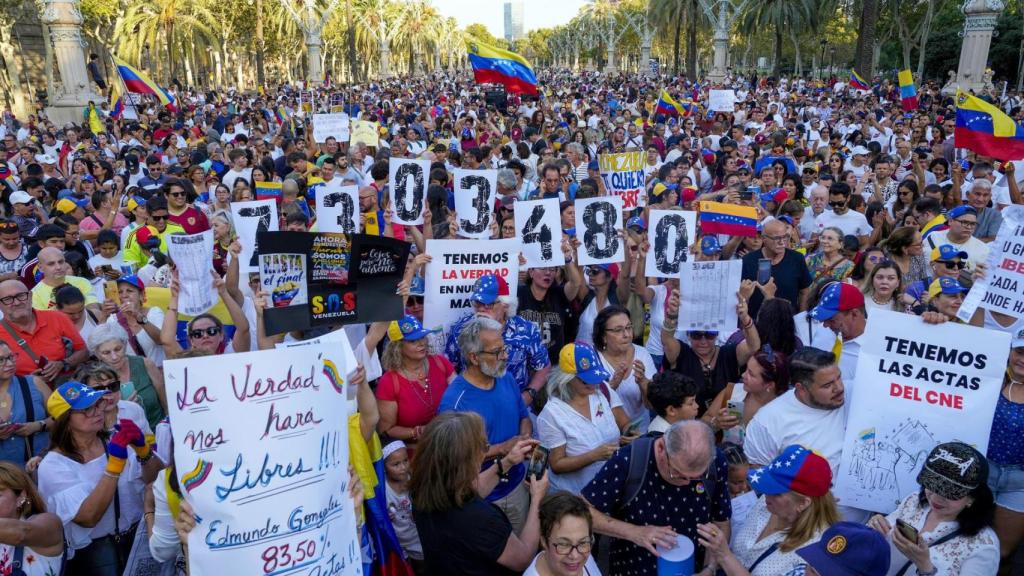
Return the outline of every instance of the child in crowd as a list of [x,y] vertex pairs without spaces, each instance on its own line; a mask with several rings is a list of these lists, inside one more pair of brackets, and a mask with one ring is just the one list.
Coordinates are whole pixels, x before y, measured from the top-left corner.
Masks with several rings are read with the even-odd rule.
[[751,489],[748,480],[747,474],[749,470],[749,463],[745,455],[741,446],[730,443],[724,443],[722,446],[728,462],[728,483],[730,496],[734,498],[750,491]]
[[423,552],[412,512],[412,502],[408,491],[411,477],[409,453],[405,443],[400,440],[394,440],[386,445],[383,450],[386,479],[386,496],[389,517],[403,550],[417,574],[424,574]]
[[649,403],[657,415],[651,422],[647,432],[663,433],[674,423],[681,420],[692,419],[697,417],[699,409],[696,399],[698,388],[695,382],[685,375],[671,371],[665,371],[655,375],[648,387],[647,398]]
[[97,239],[98,252],[88,260],[88,267],[94,271],[95,275],[106,280],[115,280],[120,276],[134,273],[130,265],[126,264],[120,251],[120,239],[118,234],[111,229],[100,230]]

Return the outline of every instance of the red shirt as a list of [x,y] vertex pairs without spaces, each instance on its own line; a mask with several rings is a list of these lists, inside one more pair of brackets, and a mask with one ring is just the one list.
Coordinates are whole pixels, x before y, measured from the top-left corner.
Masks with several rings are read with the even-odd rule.
[[210,227],[207,217],[204,213],[192,206],[189,206],[179,215],[170,214],[169,220],[182,226],[188,235],[199,233],[209,229]]
[[[44,357],[51,361],[63,360],[65,356],[65,350],[62,338],[70,339],[74,352],[83,349],[85,344],[77,330],[68,317],[60,312],[35,310],[36,326],[33,333],[24,332],[13,323],[7,323],[15,332],[38,357]],[[9,346],[11,350],[16,356],[16,375],[21,376],[28,375],[39,368],[6,329],[0,327],[0,336]]]
[[406,427],[422,426],[428,424],[437,412],[442,396],[446,389],[448,380],[454,373],[454,368],[444,356],[432,355],[428,357],[427,389],[418,383],[409,380],[395,371],[387,371],[381,376],[375,393],[379,400],[397,402],[398,411],[395,425]]

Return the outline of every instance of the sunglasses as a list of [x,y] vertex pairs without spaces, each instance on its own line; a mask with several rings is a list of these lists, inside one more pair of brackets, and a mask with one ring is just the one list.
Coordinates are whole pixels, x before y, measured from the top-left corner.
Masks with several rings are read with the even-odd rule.
[[184,197],[188,194],[184,192],[169,192],[167,195],[171,197]]
[[108,383],[100,385],[98,384],[90,385],[93,389],[98,391],[119,392],[121,387],[121,382],[118,380],[114,380]]
[[605,271],[603,268],[595,267],[589,267],[585,270],[587,275],[593,276]]
[[162,221],[167,220],[169,219],[169,215],[158,215],[150,214],[150,218],[156,221]]
[[947,270],[952,270],[954,269],[961,270],[965,269],[966,263],[961,261],[955,262],[942,261],[941,264],[943,264]]
[[832,207],[843,207],[847,204],[845,200],[843,201],[830,201],[829,204]]
[[212,326],[205,329],[194,329],[188,332],[191,339],[198,339],[204,336],[214,337],[221,333],[221,328],[216,326]]
[[696,340],[713,340],[717,338],[718,334],[717,332],[709,331],[693,331],[688,333],[689,338]]
[[408,296],[408,305],[422,305],[424,302],[424,297],[420,296]]

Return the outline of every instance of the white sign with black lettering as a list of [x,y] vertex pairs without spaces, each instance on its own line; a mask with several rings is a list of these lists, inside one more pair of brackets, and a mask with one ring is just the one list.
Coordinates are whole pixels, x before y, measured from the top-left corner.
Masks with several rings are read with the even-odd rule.
[[519,201],[514,204],[515,229],[522,244],[521,248],[526,268],[540,268],[565,265],[565,256],[561,249],[562,233],[560,219],[559,202],[556,197],[542,200]]
[[477,239],[488,239],[492,236],[490,228],[494,215],[494,210],[497,193],[497,170],[466,170],[457,168],[453,170],[454,184],[454,198],[456,214],[458,225],[458,235],[466,238]]
[[580,241],[577,259],[580,265],[619,263],[624,259],[624,243],[622,239],[623,225],[622,207],[623,199],[617,196],[578,199],[575,203],[575,228],[577,237]]
[[709,102],[708,109],[712,111],[734,112],[735,108],[736,96],[735,90],[721,90],[713,89],[709,91]]
[[240,272],[253,272],[258,271],[258,247],[256,239],[259,232],[279,231],[279,220],[277,202],[273,199],[242,202],[232,202],[230,207],[233,221],[241,246],[240,267]]
[[332,113],[328,114],[313,114],[313,134],[314,140],[318,143],[325,143],[328,137],[333,137],[339,142],[348,142],[350,135],[350,119],[348,115],[343,113]]
[[645,273],[647,277],[670,278],[679,278],[682,264],[695,258],[689,251],[689,247],[696,239],[697,214],[693,211],[667,210],[651,210],[649,214],[648,239],[651,244],[646,256]]
[[1002,212],[1003,220],[995,240],[990,246],[987,264],[988,271],[985,277],[974,283],[959,309],[956,316],[967,323],[979,306],[995,312],[1018,318],[1024,317],[1024,235],[1024,206],[1007,206]]
[[430,162],[426,160],[419,160],[392,158],[389,162],[389,179],[390,201],[393,212],[392,223],[400,225],[418,225],[423,223],[423,211],[426,201],[427,185],[429,180]]
[[352,234],[359,233],[360,214],[359,209],[358,186],[326,186],[316,197],[317,229],[320,232],[326,232]]
[[742,274],[742,261],[738,260],[725,261],[689,262],[681,266],[680,289],[681,300],[679,310],[678,328],[683,331],[706,331],[731,333],[737,326],[737,296]]

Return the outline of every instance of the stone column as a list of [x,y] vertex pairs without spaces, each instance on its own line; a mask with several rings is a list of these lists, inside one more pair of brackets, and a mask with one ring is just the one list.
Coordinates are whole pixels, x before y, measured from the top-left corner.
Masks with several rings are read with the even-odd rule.
[[718,7],[719,11],[715,21],[713,40],[713,57],[711,70],[708,75],[709,80],[714,83],[719,83],[723,82],[726,76],[729,44],[729,21],[728,14],[729,2],[724,1],[720,1]]
[[82,110],[91,100],[98,105],[103,98],[94,92],[87,71],[83,48],[85,44],[81,36],[81,26],[83,19],[79,9],[77,0],[47,0],[41,19],[48,27],[53,48],[53,54],[60,76],[60,84],[55,83],[54,94],[49,95],[50,106],[47,110],[48,117],[58,124],[70,121],[81,123],[82,119]]
[[304,41],[307,51],[307,71],[306,78],[310,86],[319,86],[324,80],[322,69],[321,58],[322,39],[319,30],[308,30],[304,32]]
[[[961,10],[965,15],[964,29],[961,33],[963,40],[956,81],[960,89],[978,91],[988,88],[985,84],[987,79],[985,74],[988,63],[988,58],[991,41],[998,17],[1005,6],[1003,0],[965,0]],[[943,88],[944,93],[949,89],[955,92],[956,86],[947,86]]]

